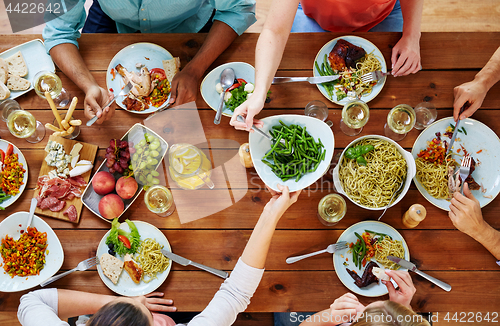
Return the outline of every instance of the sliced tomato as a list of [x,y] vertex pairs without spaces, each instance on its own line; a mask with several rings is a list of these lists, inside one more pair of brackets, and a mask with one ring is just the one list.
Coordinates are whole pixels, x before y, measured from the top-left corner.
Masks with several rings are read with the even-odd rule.
[[232,90],[237,88],[241,86],[241,83],[238,82],[238,83],[233,84],[231,87],[226,90],[226,92],[230,92]]
[[246,84],[247,83],[244,79],[240,78],[237,78],[237,80],[240,84],[245,83]]
[[114,92],[113,88],[109,88],[109,91],[113,93],[114,93]]
[[131,248],[131,244],[129,240],[126,236],[122,235],[118,235],[118,239],[122,242],[127,249],[130,249]]
[[4,151],[0,149],[0,163],[2,163],[3,165],[4,161],[6,155]]
[[11,155],[13,152],[13,146],[12,144],[8,144],[8,147],[6,153],[5,152],[6,156],[7,156]]
[[166,79],[166,76],[164,70],[160,68],[155,68],[150,70],[151,79],[154,80],[158,80],[160,81]]

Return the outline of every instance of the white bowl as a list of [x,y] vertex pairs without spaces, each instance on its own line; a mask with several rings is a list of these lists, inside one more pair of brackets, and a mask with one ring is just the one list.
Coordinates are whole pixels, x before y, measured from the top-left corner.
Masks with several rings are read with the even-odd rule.
[[271,143],[268,139],[256,132],[249,133],[249,145],[251,157],[255,168],[259,176],[265,184],[274,190],[279,192],[277,184],[287,185],[291,192],[306,188],[315,182],[325,174],[328,170],[333,156],[334,146],[334,136],[330,127],[325,123],[318,119],[301,115],[278,115],[262,119],[264,126],[261,130],[267,133],[273,126],[278,125],[280,120],[288,125],[293,124],[299,125],[306,128],[307,132],[317,141],[319,137],[326,151],[325,158],[320,164],[315,172],[307,173],[297,182],[293,178],[284,182],[273,173],[270,167],[263,163],[261,159],[271,147]]
[[391,139],[384,136],[376,135],[368,135],[359,138],[353,141],[346,147],[342,153],[338,163],[333,171],[333,179],[334,185],[337,191],[342,194],[346,196],[350,201],[360,207],[364,208],[368,210],[381,210],[385,209],[385,206],[377,208],[369,207],[360,204],[355,201],[348,196],[345,192],[340,181],[339,176],[339,168],[343,160],[345,151],[352,146],[362,140],[368,138],[372,138],[385,140],[394,145],[403,156],[406,161],[407,165],[407,174],[405,182],[404,187],[401,193],[393,202],[389,207],[396,205],[406,194],[410,186],[412,179],[416,173],[416,168],[415,161],[413,157],[410,152],[405,151],[399,144]]

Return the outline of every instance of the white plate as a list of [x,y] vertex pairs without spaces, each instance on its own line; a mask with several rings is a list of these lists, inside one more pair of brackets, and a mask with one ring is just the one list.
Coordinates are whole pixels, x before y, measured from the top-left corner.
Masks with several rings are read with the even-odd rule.
[[292,124],[296,124],[306,128],[307,132],[316,140],[320,139],[326,151],[325,158],[320,164],[315,172],[305,174],[297,183],[294,179],[290,179],[284,182],[273,173],[270,167],[265,164],[261,161],[262,157],[270,150],[271,143],[268,139],[256,132],[249,133],[249,146],[252,160],[255,168],[259,176],[265,184],[275,191],[279,191],[277,187],[278,183],[288,186],[291,192],[306,188],[315,182],[325,174],[329,169],[333,154],[334,148],[334,136],[330,127],[325,123],[318,119],[306,116],[298,115],[278,115],[261,119],[264,123],[263,131],[267,133],[273,126],[278,125],[280,120],[288,125]]
[[[493,201],[500,191],[500,167],[499,163],[500,149],[500,139],[490,128],[481,122],[470,118],[467,118],[460,123],[459,129],[465,128],[467,135],[458,132],[452,149],[454,153],[459,149],[461,144],[471,155],[475,161],[479,160],[482,164],[477,166],[472,176],[477,183],[482,184],[487,191],[484,194],[479,190],[471,192],[479,202],[482,208]],[[450,124],[456,125],[452,117],[448,117],[437,121],[432,124],[423,131],[416,140],[411,152],[416,161],[419,151],[427,147],[427,142],[435,138],[437,132],[441,132],[441,139],[445,140],[449,143],[450,139],[443,135],[446,129]],[[415,176],[414,181],[421,194],[432,204],[446,211],[449,211],[450,202],[444,199],[438,199],[431,196]],[[461,149],[459,156],[454,156],[455,160],[460,164],[463,153]],[[486,198],[482,195],[491,195],[493,198]],[[479,154],[477,152],[481,150]]]
[[[125,85],[122,76],[116,72],[116,78],[112,81],[111,69],[116,67],[117,64],[120,64],[130,72],[138,72],[141,70],[136,68],[136,63],[142,63],[150,70],[154,68],[163,68],[162,60],[168,60],[174,58],[167,50],[160,46],[152,43],[136,43],[128,46],[119,51],[112,59],[107,69],[106,80],[107,90],[113,89],[114,94],[118,94]],[[115,101],[118,106],[127,111],[138,114],[149,114],[154,112],[161,108],[165,107],[168,103],[170,98],[170,93],[167,101],[157,108],[149,104],[149,108],[143,111],[137,111],[127,110],[123,103],[124,96],[117,97]]]
[[[354,284],[354,280],[345,269],[348,268],[353,271],[356,271],[361,278],[364,271],[364,267],[360,270],[355,266],[352,260],[352,253],[348,253],[348,249],[335,253],[333,256],[333,260],[334,268],[341,282],[350,290],[355,293],[368,297],[376,297],[384,295],[388,293],[387,287],[382,282],[373,283],[366,287],[360,288]],[[386,234],[390,236],[395,240],[402,241],[405,251],[405,259],[410,261],[410,256],[408,247],[404,239],[400,233],[390,225],[376,221],[364,221],[355,224],[346,229],[337,240],[337,242],[342,241],[348,242],[348,244],[356,242],[358,238],[355,235],[355,231],[360,235],[367,230]],[[344,266],[345,261],[348,266]],[[343,258],[339,255],[343,254]],[[407,270],[402,268],[399,270]],[[378,262],[377,264],[382,267]],[[346,258],[349,260],[346,262]]]
[[[39,275],[24,277],[15,276],[13,279],[6,273],[2,266],[0,273],[0,292],[14,292],[26,290],[34,287],[51,277],[61,268],[64,260],[64,253],[60,241],[54,232],[47,223],[38,216],[34,215],[31,226],[36,227],[38,231],[47,233],[46,263]],[[3,239],[8,235],[16,240],[20,238],[20,230],[26,230],[29,212],[17,212],[4,219],[0,224],[0,238]],[[3,265],[3,259],[0,257]]]
[[47,70],[45,71],[55,72],[55,67],[50,55],[47,54],[45,46],[42,40],[36,39],[22,44],[5,51],[0,54],[1,58],[5,59],[13,55],[19,51],[22,53],[28,68],[28,74],[24,78],[28,80],[31,84],[27,90],[17,91],[11,91],[11,96],[7,99],[14,99],[28,92],[33,89],[33,77],[40,71]]
[[14,147],[13,153],[17,153],[18,155],[19,163],[21,163],[26,171],[24,174],[23,181],[23,186],[22,184],[20,188],[18,194],[1,203],[0,204],[1,207],[5,208],[11,205],[12,204],[20,197],[24,190],[26,186],[28,179],[28,175],[29,175],[27,162],[23,154],[22,153],[16,146],[9,142],[5,140],[0,139],[0,149],[6,152],[7,148],[9,144],[12,144]]
[[[148,284],[142,281],[138,284],[132,281],[128,273],[124,269],[122,272],[116,285],[107,277],[103,274],[101,266],[97,264],[97,270],[101,279],[108,288],[118,294],[126,296],[137,296],[149,294],[161,286],[166,279],[170,271],[172,264],[171,260],[168,268],[163,272],[157,274],[157,279],[153,279]],[[148,223],[140,221],[132,221],[136,226],[141,237],[141,241],[147,238],[155,239],[159,244],[163,245],[165,250],[171,251],[170,245],[164,234],[156,227]],[[105,242],[110,232],[109,230],[99,243],[97,250],[97,256],[100,258],[103,254],[108,252],[108,247]],[[131,231],[126,222],[125,222],[121,224],[120,228],[127,232]],[[122,260],[123,260],[123,257],[116,257]]]
[[[210,72],[203,80],[200,87],[201,94],[206,103],[214,110],[216,111],[220,102],[220,95],[215,88],[216,84],[220,82],[220,75],[223,70],[227,68],[232,68],[235,72],[235,78],[241,78],[250,83],[255,84],[255,71],[254,67],[247,63],[243,62],[230,62],[217,67]],[[233,113],[224,103],[222,113],[224,116],[231,117]]]
[[[371,52],[379,58],[383,72],[387,72],[387,66],[382,53],[373,43],[363,38],[356,36],[343,36],[334,39],[324,45],[318,53],[315,59],[318,63],[320,67],[324,60],[324,54],[328,56],[331,51],[339,39],[343,39],[355,45],[363,48],[367,53],[371,53]],[[370,94],[362,96],[360,99],[367,103],[376,97],[380,92],[385,84],[386,76],[372,88],[372,92]],[[335,100],[337,95],[333,94],[333,99],[330,99],[324,87],[320,84],[316,84],[316,85],[320,91],[326,98],[335,103],[342,106],[350,100],[346,97],[340,101]],[[313,63],[313,76],[321,76],[315,67],[314,62]],[[328,65],[328,62],[324,63]]]

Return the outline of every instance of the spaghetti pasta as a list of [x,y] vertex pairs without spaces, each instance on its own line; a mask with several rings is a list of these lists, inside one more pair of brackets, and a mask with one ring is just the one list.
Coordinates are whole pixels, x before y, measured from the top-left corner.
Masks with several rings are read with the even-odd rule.
[[374,259],[388,269],[394,270],[399,268],[400,266],[386,258],[390,255],[400,258],[405,258],[405,250],[402,241],[394,240],[390,239],[390,237],[386,236],[382,240],[378,241],[376,247],[375,252]]
[[364,155],[367,162],[366,166],[359,165],[356,161],[343,157],[339,170],[339,178],[344,191],[350,199],[364,206],[375,208],[379,208],[389,205],[392,196],[398,189],[401,183],[405,182],[407,174],[407,164],[405,159],[395,146],[385,140],[372,138],[367,138],[356,143],[355,145],[366,145],[370,144],[374,146],[374,150]]
[[[163,245],[159,244],[155,239],[148,238],[141,242],[136,259],[141,266],[144,272],[143,280],[145,283],[149,283],[152,280],[157,278],[157,273],[160,273],[166,270],[170,264],[170,260],[162,254],[160,250],[163,249]],[[145,276],[149,276],[149,279],[145,280]]]
[[448,178],[449,168],[454,164],[454,160],[446,160],[446,164],[437,164],[428,162],[418,156],[415,161],[416,165],[416,175],[417,179],[422,185],[430,195],[438,199],[450,199],[450,194],[448,184]]

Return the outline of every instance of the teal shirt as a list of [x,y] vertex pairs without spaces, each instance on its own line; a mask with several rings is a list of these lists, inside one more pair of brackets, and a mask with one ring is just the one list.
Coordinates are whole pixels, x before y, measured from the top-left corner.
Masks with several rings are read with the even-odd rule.
[[[197,33],[209,20],[215,8],[216,11],[214,19],[225,23],[240,35],[251,25],[256,21],[255,14],[255,0],[100,0],[99,3],[103,12],[116,22],[118,33],[134,33],[138,31],[145,33]],[[79,31],[84,25],[86,18],[86,13],[84,7],[85,0],[80,0],[72,9],[61,16],[46,23],[43,34],[47,51],[57,45],[64,43],[71,43],[78,46],[77,40],[81,35]]]

